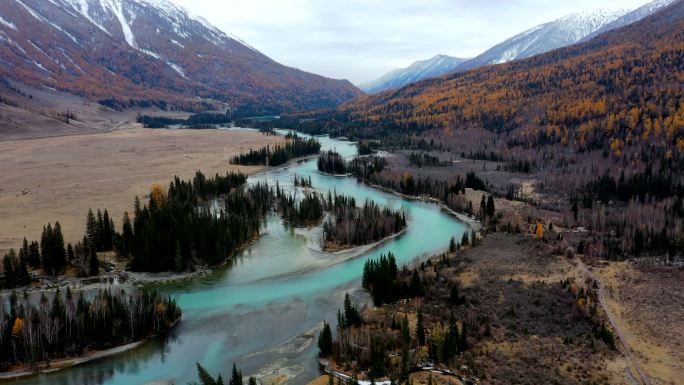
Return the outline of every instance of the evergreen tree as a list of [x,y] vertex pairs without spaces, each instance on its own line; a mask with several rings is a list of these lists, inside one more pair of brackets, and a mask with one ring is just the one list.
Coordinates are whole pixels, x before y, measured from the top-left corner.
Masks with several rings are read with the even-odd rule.
[[54,267],[57,275],[61,272],[66,266],[66,252],[63,235],[62,234],[60,222],[56,222],[53,231],[53,238],[54,236],[53,245]]
[[319,336],[318,342],[318,346],[320,351],[320,357],[328,357],[332,355],[332,334],[330,326],[327,322],[324,322],[324,326]]
[[407,315],[405,315],[402,324],[402,337],[401,360],[401,377],[405,380],[409,375],[409,357],[410,337],[410,333],[408,319]]
[[85,233],[87,238],[90,245],[96,246],[99,240],[99,236],[98,223],[96,218],[94,214],[89,208],[86,220],[86,229]]
[[4,256],[3,261],[3,268],[5,279],[5,287],[9,289],[16,287],[17,264],[15,253],[12,248],[9,253]]
[[121,245],[118,251],[119,255],[124,258],[129,258],[133,242],[133,230],[128,212],[126,211],[123,216],[122,224]]
[[99,273],[99,262],[95,248],[91,247],[90,248],[90,252],[88,260],[88,274],[91,276],[97,276]]
[[423,316],[422,309],[419,308],[418,311],[417,315],[416,336],[417,341],[419,346],[421,346],[425,345],[425,331],[423,323]]
[[449,247],[449,252],[452,253],[456,252],[457,248],[456,242],[454,237],[452,236],[450,240]]
[[461,244],[463,246],[468,246],[469,244],[469,238],[467,232],[464,232],[462,237]]
[[67,246],[67,258],[68,262],[69,262],[73,261],[75,256],[73,248],[70,242]]
[[239,371],[234,363],[232,370],[232,373],[229,385],[243,385],[242,373]]
[[114,237],[114,228],[113,223],[109,216],[107,209],[105,209],[102,218],[103,225],[102,236],[101,234],[102,251],[111,251],[113,248],[112,242]]
[[344,302],[344,315],[345,323],[347,327],[352,326],[360,326],[362,321],[360,316],[356,308],[352,304],[351,299],[348,293],[346,292]]
[[97,212],[96,223],[96,236],[95,234],[96,241],[95,243],[96,251],[102,251],[105,249],[104,244],[104,234],[105,228],[104,223],[103,216],[99,208]]
[[465,324],[465,322],[461,328],[461,332],[459,338],[458,345],[458,349],[459,353],[465,352],[468,348],[467,335],[467,328]]
[[30,267],[36,268],[40,267],[41,261],[40,251],[40,247],[37,241],[33,241],[29,246],[28,253],[28,263]]
[[493,218],[495,214],[495,205],[494,200],[492,195],[491,194],[488,198],[487,205],[487,209],[486,209],[488,217]]
[[[218,381],[213,379],[213,377],[209,374],[207,370],[198,363],[196,363],[198,374],[198,376],[200,380],[200,384],[203,385],[219,385]],[[222,377],[219,374],[219,379]],[[223,382],[221,378],[221,382],[222,383]]]

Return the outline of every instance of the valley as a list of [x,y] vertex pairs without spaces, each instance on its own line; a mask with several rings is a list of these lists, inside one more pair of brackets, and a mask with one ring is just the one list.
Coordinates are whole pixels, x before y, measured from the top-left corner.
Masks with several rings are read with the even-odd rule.
[[[624,9],[609,1],[534,4],[530,0],[493,5],[480,2],[356,2],[342,1],[285,3],[267,0],[241,4],[211,0],[6,0],[0,2],[0,257],[0,382],[22,385],[537,385],[684,385],[684,130],[684,0],[624,0]],[[374,80],[360,83],[381,68],[403,67]]]

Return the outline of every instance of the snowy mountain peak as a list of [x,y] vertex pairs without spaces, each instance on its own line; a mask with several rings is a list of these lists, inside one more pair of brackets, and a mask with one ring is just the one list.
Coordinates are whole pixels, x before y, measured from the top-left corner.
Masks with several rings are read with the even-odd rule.
[[600,32],[616,28],[638,20],[673,2],[675,0],[656,0],[640,8],[640,17],[629,16],[636,12],[623,9],[600,9],[569,14],[554,21],[534,27],[515,36],[493,47],[471,60],[459,66],[458,70],[466,70],[486,65],[503,63],[522,59],[563,47],[574,44],[593,36]]
[[551,23],[555,28],[561,29],[572,35],[576,41],[629,12],[627,9],[614,10],[608,9],[599,9],[594,11],[587,11],[570,14],[559,19]]
[[408,67],[393,70],[377,79],[360,85],[360,88],[366,92],[373,93],[395,88],[399,88],[411,83],[428,78],[442,75],[452,71],[468,59],[457,58],[440,54],[429,59],[415,62]]
[[202,18],[192,14],[168,0],[0,0],[0,76],[15,77],[28,84],[80,93],[99,98],[149,99],[162,100],[188,98],[197,104],[197,96],[243,106],[265,100],[275,109],[331,106],[347,100],[361,92],[348,82],[329,79],[280,65],[240,40],[218,29]]

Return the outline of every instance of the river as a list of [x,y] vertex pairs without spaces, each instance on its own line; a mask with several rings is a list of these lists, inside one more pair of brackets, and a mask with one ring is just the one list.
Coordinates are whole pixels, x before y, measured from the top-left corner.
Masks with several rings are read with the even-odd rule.
[[[294,174],[312,179],[313,187],[322,192],[332,191],[353,196],[361,203],[366,199],[406,212],[409,228],[401,235],[354,258],[323,252],[317,246],[315,231],[296,230],[285,226],[275,214],[265,219],[263,235],[256,243],[244,250],[229,267],[218,269],[208,275],[185,282],[161,286],[156,289],[175,298],[184,312],[182,320],[164,340],[153,340],[132,351],[91,363],[14,382],[18,384],[82,385],[101,384],[113,385],[160,384],[174,383],[180,385],[197,380],[195,363],[199,362],[215,375],[219,372],[228,379],[234,361],[246,376],[266,374],[288,376],[290,384],[304,384],[319,374],[316,362],[317,334],[312,333],[324,319],[334,324],[345,293],[350,291],[357,302],[367,302],[367,295],[359,289],[363,263],[391,250],[396,255],[398,263],[403,264],[445,249],[452,235],[459,239],[468,226],[443,212],[437,204],[404,199],[357,182],[354,178],[322,175],[316,169],[316,159],[309,159],[289,166],[249,177],[249,183],[264,182],[293,190]],[[324,151],[332,147],[348,159],[357,153],[354,143],[319,137]]]

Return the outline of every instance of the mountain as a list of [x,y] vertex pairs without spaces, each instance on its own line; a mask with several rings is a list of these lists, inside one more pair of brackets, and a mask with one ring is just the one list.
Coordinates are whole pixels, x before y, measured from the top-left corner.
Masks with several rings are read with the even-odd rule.
[[583,38],[583,40],[588,40],[602,33],[625,26],[640,20],[654,13],[664,7],[674,2],[676,0],[655,0],[626,14],[607,24]]
[[312,113],[282,118],[281,123],[290,120],[309,132],[322,127],[330,134],[355,138],[379,138],[391,144],[405,142],[406,138],[438,142],[458,153],[505,154],[507,159],[537,159],[550,167],[584,163],[574,169],[596,176],[598,164],[630,167],[663,160],[662,167],[681,167],[684,161],[684,36],[684,0],[680,0],[636,23],[602,34],[591,40],[526,59],[420,81],[399,89],[357,98],[336,109],[316,116]]
[[360,94],[360,90],[347,81],[330,79],[279,64],[235,37],[231,36],[166,0],[4,0],[0,2],[0,76],[35,87],[60,90],[98,100],[107,99],[106,104],[116,108],[168,104],[187,109],[203,108],[218,101],[246,113],[274,113],[282,111],[335,106]]
[[579,42],[583,38],[609,24],[627,13],[623,10],[599,10],[592,12],[574,13],[548,23],[537,26],[519,34],[489,49],[483,53],[459,66],[458,70],[466,70],[487,65],[503,63],[526,58]]
[[415,62],[406,68],[398,69],[393,70],[379,78],[359,85],[362,90],[369,93],[374,93],[394,88],[399,88],[411,83],[428,78],[442,75],[452,71],[468,59],[452,57],[445,55],[437,55],[429,59]]

